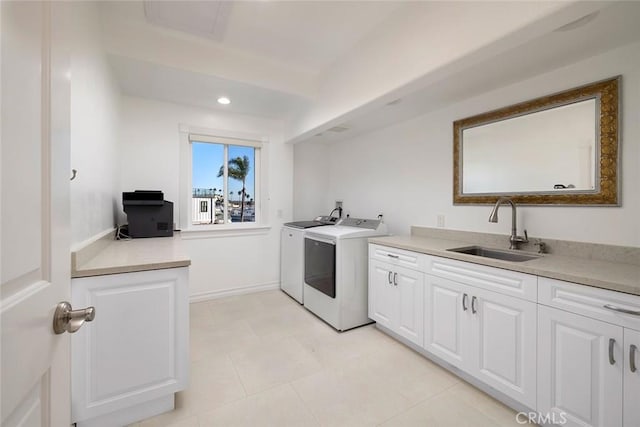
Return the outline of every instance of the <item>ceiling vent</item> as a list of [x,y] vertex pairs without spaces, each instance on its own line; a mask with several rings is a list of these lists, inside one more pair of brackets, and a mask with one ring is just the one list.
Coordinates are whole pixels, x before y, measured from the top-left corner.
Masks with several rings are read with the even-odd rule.
[[144,0],[144,10],[146,19],[149,23],[219,41],[223,40],[233,2],[213,0],[207,1],[156,1]]
[[339,125],[328,129],[328,131],[335,132],[340,133],[338,132],[343,132],[349,130],[349,128],[344,125]]

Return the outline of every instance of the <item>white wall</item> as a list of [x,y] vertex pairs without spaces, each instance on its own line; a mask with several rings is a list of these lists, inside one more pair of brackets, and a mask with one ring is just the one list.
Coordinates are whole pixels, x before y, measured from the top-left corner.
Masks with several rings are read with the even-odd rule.
[[71,15],[72,52],[70,68],[71,82],[71,167],[78,170],[77,178],[71,182],[71,215],[72,245],[78,247],[81,243],[114,226],[115,222],[115,209],[118,202],[116,189],[118,165],[117,144],[119,124],[119,90],[110,70],[100,39],[100,24],[96,2],[76,2],[70,7]]
[[329,146],[325,144],[310,142],[312,143],[302,143],[295,146],[294,155],[294,166],[293,197],[295,202],[293,212],[293,216],[295,220],[310,220],[320,215],[327,215],[333,206],[327,205],[326,194],[329,182],[329,173],[327,168],[329,160]]
[[[164,191],[165,199],[174,202],[175,211],[174,222],[179,222],[179,179],[180,173],[179,142],[179,124],[238,133],[266,136],[269,141],[266,149],[268,172],[263,178],[268,180],[268,192],[262,195],[267,212],[263,213],[271,227],[268,231],[256,235],[191,239],[183,241],[192,261],[190,272],[190,295],[195,296],[206,296],[228,290],[236,290],[248,287],[266,285],[274,286],[279,283],[279,253],[280,224],[291,220],[292,212],[293,146],[282,143],[282,123],[255,117],[221,113],[216,111],[132,97],[122,97],[122,128],[120,141],[121,165],[119,191],[129,191],[137,189],[156,189]],[[121,213],[121,223],[125,219]]]
[[[324,199],[328,209],[337,198],[343,200],[346,211],[355,216],[373,217],[382,211],[393,234],[408,234],[410,225],[436,226],[437,214],[445,215],[445,228],[510,234],[510,217],[507,211],[503,212],[497,225],[487,221],[490,210],[489,206],[452,206],[452,124],[455,120],[591,82],[622,74],[621,153],[622,207],[519,207],[519,231],[526,226],[531,236],[622,245],[640,246],[640,193],[637,188],[640,177],[640,54],[640,43],[636,43],[492,92],[457,103],[446,108],[382,130],[332,144],[329,149],[329,160],[324,167],[331,176],[326,188],[318,188],[316,197]],[[307,158],[308,164],[296,164],[296,174],[320,168],[314,157],[302,152],[310,149],[307,144],[296,145],[296,159]],[[295,211],[302,209],[303,199],[295,199]]]

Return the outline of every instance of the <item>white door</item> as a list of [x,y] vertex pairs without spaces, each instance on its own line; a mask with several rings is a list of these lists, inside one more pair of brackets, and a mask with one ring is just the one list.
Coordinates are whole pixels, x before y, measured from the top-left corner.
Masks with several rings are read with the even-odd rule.
[[618,326],[549,307],[538,305],[538,411],[544,415],[551,414],[557,420],[567,420],[562,424],[568,427],[579,426],[618,427],[622,426],[623,372],[624,359],[623,352],[623,328]]
[[481,289],[475,289],[471,299],[473,354],[470,373],[489,385],[532,409],[536,409],[536,353],[537,307],[535,303]]
[[625,328],[624,333],[624,356],[625,360],[624,375],[624,401],[623,405],[624,409],[623,418],[625,427],[635,427],[640,426],[640,332]]
[[393,266],[389,264],[375,260],[370,260],[369,269],[369,318],[375,321],[388,329],[393,330],[396,314],[396,306],[397,299],[396,294],[396,290],[393,284]]
[[65,5],[60,3],[16,2],[2,1],[0,5],[1,83],[1,265],[0,298],[1,328],[1,426],[68,426],[70,422],[69,334],[55,335],[52,329],[53,312],[58,302],[70,299],[69,191],[69,106],[68,55],[63,33]]
[[469,354],[469,341],[470,303],[471,297],[468,290],[472,289],[460,283],[429,275],[425,275],[424,327],[425,331],[424,348],[428,351],[457,367],[467,366]]
[[423,345],[424,334],[423,330],[424,324],[424,274],[419,272],[404,268],[395,267],[392,280],[396,288],[398,309],[397,307],[396,332],[419,346]]

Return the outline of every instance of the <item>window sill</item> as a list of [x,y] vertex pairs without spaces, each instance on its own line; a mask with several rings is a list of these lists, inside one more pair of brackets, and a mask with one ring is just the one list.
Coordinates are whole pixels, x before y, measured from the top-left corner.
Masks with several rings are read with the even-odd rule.
[[194,227],[182,230],[181,233],[182,240],[219,238],[243,236],[264,235],[268,234],[271,228],[271,225],[262,225],[252,224],[250,225],[207,225],[199,227]]

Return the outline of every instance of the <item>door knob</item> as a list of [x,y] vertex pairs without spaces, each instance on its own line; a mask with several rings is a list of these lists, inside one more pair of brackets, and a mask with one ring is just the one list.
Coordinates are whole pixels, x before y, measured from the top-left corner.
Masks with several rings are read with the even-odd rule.
[[90,322],[94,320],[95,316],[95,308],[93,307],[77,310],[72,310],[72,307],[70,303],[65,301],[66,302],[60,302],[57,306],[54,314],[53,325],[53,329],[56,334],[61,334],[65,332],[74,333],[86,322]]

